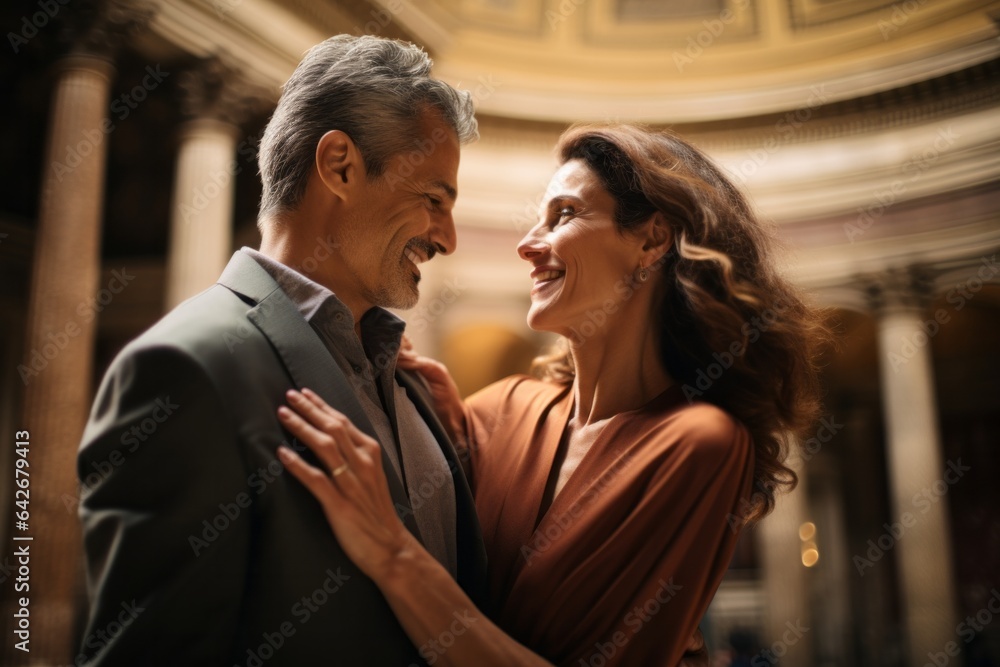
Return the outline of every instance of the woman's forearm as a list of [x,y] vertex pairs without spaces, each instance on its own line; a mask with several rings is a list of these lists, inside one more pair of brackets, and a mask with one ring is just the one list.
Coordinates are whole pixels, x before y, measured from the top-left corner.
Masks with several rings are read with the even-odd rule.
[[506,634],[478,610],[451,575],[410,535],[405,545],[375,579],[407,634],[429,664],[459,667],[471,665],[486,667],[508,667],[513,666],[540,667],[553,665]]

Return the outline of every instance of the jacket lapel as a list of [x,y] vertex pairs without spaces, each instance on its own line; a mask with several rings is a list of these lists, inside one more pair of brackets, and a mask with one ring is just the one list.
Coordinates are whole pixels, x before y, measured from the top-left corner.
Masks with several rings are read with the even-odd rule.
[[465,475],[462,461],[433,410],[431,399],[419,376],[407,371],[397,370],[396,379],[405,390],[437,441],[452,472],[456,499],[458,566],[458,582],[474,602],[482,606],[486,601],[486,554],[473,497]]
[[[218,281],[253,306],[248,310],[247,317],[268,339],[278,354],[297,388],[309,388],[352,421],[359,429],[374,439],[378,439],[371,424],[353,391],[350,383],[313,329],[305,320],[294,304],[265,270],[251,256],[237,250]],[[383,443],[382,448],[382,461],[392,498],[408,529],[420,539],[419,533],[405,488],[389,459]]]

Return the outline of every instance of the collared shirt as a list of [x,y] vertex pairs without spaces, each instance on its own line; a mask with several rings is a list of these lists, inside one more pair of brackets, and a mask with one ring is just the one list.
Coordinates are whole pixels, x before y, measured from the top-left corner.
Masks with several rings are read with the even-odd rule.
[[353,314],[330,290],[292,269],[251,248],[243,247],[242,251],[253,257],[278,284],[320,338],[351,385],[397,475],[404,483],[424,546],[455,577],[457,573],[456,503],[454,485],[450,470],[439,444],[405,391],[395,379],[396,360],[405,323],[387,310],[374,306],[362,316],[360,324],[361,338],[356,334]]

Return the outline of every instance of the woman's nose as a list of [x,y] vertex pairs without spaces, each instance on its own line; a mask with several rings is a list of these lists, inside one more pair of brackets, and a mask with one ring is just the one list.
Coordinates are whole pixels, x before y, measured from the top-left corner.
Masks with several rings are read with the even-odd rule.
[[528,232],[519,243],[517,249],[519,256],[526,261],[530,261],[546,250],[549,246],[541,237],[537,235],[537,228]]

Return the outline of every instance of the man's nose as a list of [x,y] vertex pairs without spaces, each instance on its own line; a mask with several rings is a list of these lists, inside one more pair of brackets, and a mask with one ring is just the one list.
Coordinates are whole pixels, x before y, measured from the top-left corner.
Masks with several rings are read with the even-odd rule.
[[440,253],[446,255],[451,254],[457,248],[457,234],[452,213],[448,212],[442,212],[434,216],[432,223],[431,236],[431,240],[437,248]]

